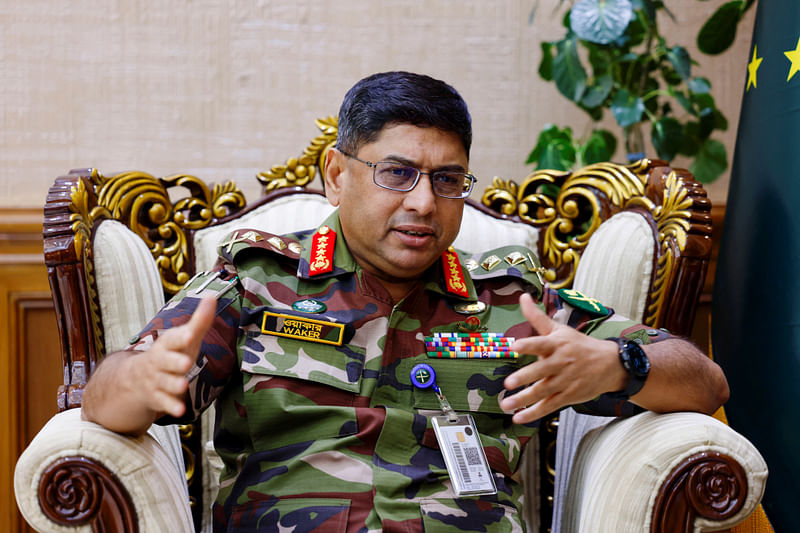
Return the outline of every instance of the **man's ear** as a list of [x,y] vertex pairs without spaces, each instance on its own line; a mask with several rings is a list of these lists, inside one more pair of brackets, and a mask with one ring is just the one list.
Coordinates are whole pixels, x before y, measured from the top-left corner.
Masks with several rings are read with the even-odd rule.
[[325,164],[324,179],[325,194],[330,204],[336,207],[339,205],[340,199],[342,193],[344,176],[345,172],[346,158],[340,151],[335,148],[331,147],[327,153]]

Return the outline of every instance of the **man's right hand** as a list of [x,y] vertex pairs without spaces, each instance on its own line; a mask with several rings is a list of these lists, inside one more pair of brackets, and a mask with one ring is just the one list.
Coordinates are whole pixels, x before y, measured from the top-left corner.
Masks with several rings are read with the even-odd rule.
[[161,334],[147,351],[136,352],[124,351],[108,356],[93,374],[83,393],[83,417],[120,433],[142,434],[158,418],[165,414],[180,418],[185,412],[185,397],[188,387],[188,382],[185,376],[197,359],[203,338],[213,322],[216,311],[216,299],[204,297],[187,323],[170,329]]

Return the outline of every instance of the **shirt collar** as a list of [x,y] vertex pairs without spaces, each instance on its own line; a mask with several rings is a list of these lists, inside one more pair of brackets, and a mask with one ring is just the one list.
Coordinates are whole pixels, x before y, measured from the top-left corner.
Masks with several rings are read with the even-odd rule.
[[[303,248],[298,266],[297,277],[304,279],[325,279],[338,276],[347,273],[355,273],[359,267],[346,244],[341,228],[338,208],[323,223],[300,239]],[[458,253],[459,261],[463,274],[464,282],[467,288],[468,296],[466,297],[448,292],[445,288],[445,282],[443,266],[441,257],[423,273],[420,281],[426,290],[451,298],[464,301],[478,301],[475,286],[468,270],[464,265],[462,257],[467,257],[462,253]],[[336,239],[334,247],[333,268],[330,272],[309,277],[309,268],[313,236],[322,226],[326,226],[336,234]]]

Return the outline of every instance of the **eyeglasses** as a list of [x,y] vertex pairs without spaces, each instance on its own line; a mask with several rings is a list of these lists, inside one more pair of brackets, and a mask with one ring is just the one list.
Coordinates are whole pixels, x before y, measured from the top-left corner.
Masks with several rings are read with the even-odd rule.
[[381,161],[376,163],[364,160],[342,151],[341,153],[346,156],[362,163],[373,169],[373,180],[376,185],[386,189],[402,192],[408,192],[414,189],[423,173],[430,176],[433,192],[440,197],[455,199],[462,199],[468,197],[477,179],[472,174],[461,172],[444,170],[432,172],[423,172],[416,168],[389,161]]

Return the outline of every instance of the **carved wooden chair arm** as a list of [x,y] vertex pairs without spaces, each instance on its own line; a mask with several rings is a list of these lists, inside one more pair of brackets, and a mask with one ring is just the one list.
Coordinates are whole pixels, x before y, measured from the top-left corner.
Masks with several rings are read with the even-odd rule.
[[18,461],[15,471],[15,491],[19,508],[26,519],[37,531],[73,531],[75,526],[88,525],[93,531],[120,532],[144,532],[151,531],[194,532],[194,526],[188,503],[185,475],[175,464],[175,458],[159,441],[170,447],[170,437],[159,436],[159,440],[148,434],[141,437],[123,436],[81,419],[80,409],[72,409],[55,415],[37,435]]
[[742,521],[755,510],[766,486],[767,468],[765,461],[749,441],[724,424],[711,417],[695,413],[679,413],[661,414],[647,412],[628,419],[617,419],[588,433],[578,447],[569,481],[562,524],[562,532],[615,533],[621,531],[688,532],[727,529]]

